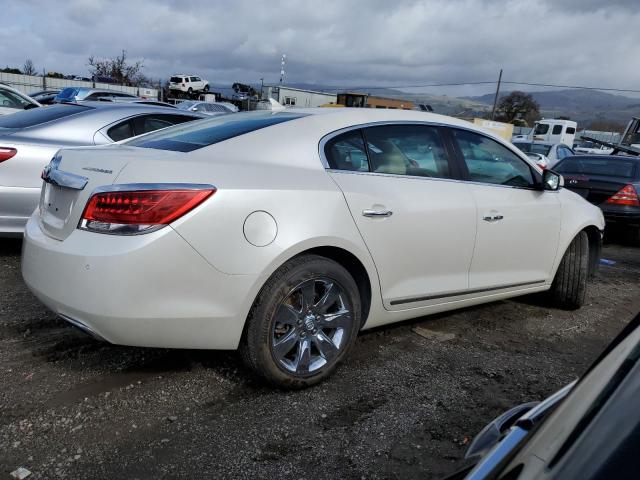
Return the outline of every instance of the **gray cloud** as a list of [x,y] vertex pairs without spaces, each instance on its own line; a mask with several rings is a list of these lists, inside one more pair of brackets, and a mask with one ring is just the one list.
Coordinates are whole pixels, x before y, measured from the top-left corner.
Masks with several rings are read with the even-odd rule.
[[565,1],[409,0],[325,0],[321,2],[294,0],[273,0],[264,3],[247,0],[226,1],[72,0],[59,5],[37,0],[3,0],[3,17],[12,20],[0,30],[0,64],[21,65],[28,56],[41,68],[85,75],[87,56],[114,56],[125,48],[132,59],[145,59],[146,75],[164,79],[174,72],[199,73],[215,84],[228,84],[234,81],[257,82],[261,76],[268,82],[278,80],[281,54],[286,52],[288,81],[340,85],[403,85],[493,80],[501,67],[510,80],[636,88],[640,85],[637,46],[640,17],[635,1],[569,0]]

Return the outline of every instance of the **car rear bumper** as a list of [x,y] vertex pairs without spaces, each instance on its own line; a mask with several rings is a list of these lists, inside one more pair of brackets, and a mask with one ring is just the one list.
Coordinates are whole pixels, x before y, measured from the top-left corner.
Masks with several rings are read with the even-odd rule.
[[601,207],[607,224],[614,224],[634,226],[640,226],[640,207],[631,207],[613,208]]
[[76,326],[95,336],[116,344],[153,347],[206,349],[236,349],[241,337],[246,316],[249,293],[256,280],[255,276],[223,274],[209,264],[179,235],[170,226],[146,235],[130,236],[105,235],[76,230],[62,242],[46,235],[40,227],[38,217],[34,214],[27,224],[23,246],[22,273],[26,284],[46,306]]

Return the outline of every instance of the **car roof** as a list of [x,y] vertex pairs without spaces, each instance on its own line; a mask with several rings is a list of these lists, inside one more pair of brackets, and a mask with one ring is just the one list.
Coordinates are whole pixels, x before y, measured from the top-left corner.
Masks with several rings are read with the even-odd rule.
[[525,140],[518,139],[513,141],[513,143],[528,144],[542,145],[547,146],[559,145],[563,145],[565,144],[559,143],[554,143],[537,141]]
[[632,160],[630,161],[640,162],[640,156],[622,155],[612,155],[590,154],[580,154],[569,157],[564,158],[579,159],[587,159],[585,158],[594,159],[599,159],[616,160],[627,161]]

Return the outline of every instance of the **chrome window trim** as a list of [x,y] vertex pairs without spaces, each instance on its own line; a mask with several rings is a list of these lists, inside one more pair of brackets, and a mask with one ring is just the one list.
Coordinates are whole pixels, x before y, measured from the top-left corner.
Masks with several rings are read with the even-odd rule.
[[551,192],[557,193],[558,191],[543,190],[533,187],[522,187],[496,184],[451,178],[414,176],[410,175],[390,174],[376,172],[349,170],[333,169],[329,164],[325,154],[325,147],[328,142],[337,136],[355,130],[360,130],[371,127],[390,125],[415,125],[435,127],[441,127],[465,130],[488,138],[498,143],[506,148],[512,153],[522,160],[531,168],[536,171],[537,166],[533,164],[527,156],[512,145],[510,147],[507,142],[499,141],[483,132],[479,130],[465,126],[454,125],[442,122],[410,121],[395,120],[391,121],[370,122],[346,127],[336,130],[325,135],[320,139],[319,146],[319,154],[322,165],[328,172],[335,173],[343,173],[369,175],[379,175],[393,177],[404,178],[448,181],[476,185],[534,191]]

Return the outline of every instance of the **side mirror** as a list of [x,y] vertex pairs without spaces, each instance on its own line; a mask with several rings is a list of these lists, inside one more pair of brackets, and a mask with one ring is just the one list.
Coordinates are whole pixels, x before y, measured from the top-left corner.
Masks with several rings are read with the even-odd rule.
[[563,177],[559,174],[551,170],[544,170],[542,180],[542,190],[556,191],[564,186],[564,181]]

